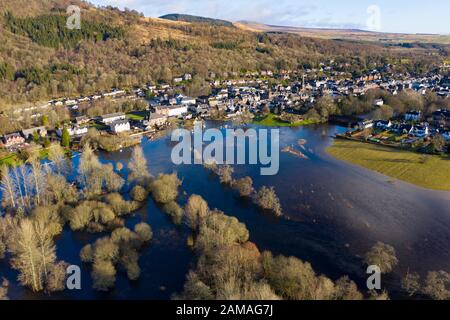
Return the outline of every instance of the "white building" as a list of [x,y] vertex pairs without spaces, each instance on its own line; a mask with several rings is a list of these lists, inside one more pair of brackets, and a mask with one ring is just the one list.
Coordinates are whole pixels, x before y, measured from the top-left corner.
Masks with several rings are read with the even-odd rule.
[[377,106],[383,106],[384,104],[384,103],[383,99],[377,99],[374,101],[374,105]]
[[173,106],[161,106],[155,107],[155,113],[167,116],[168,117],[179,117],[187,113],[188,113],[188,106],[186,105],[175,105]]
[[195,98],[184,96],[186,97],[182,97],[180,102],[181,102],[182,105],[192,105],[196,104],[196,100]]
[[408,121],[420,121],[421,117],[421,111],[410,111],[405,114],[405,120]]
[[125,120],[118,120],[113,122],[109,125],[109,127],[111,132],[116,133],[120,133],[128,131],[130,131],[130,125],[129,121]]
[[144,126],[145,124],[147,128],[151,128],[163,126],[167,121],[167,116],[161,114],[151,113],[150,114],[148,118],[149,119],[144,120]]
[[371,128],[375,125],[374,124],[372,120],[366,120],[358,122],[358,127],[362,130]]
[[410,131],[409,132],[410,135],[413,135],[417,137],[424,137],[429,135],[429,128],[427,124],[423,125],[420,125],[412,126]]
[[101,116],[101,121],[106,125],[108,125],[114,122],[121,120],[126,120],[126,115],[122,113],[115,113],[113,114],[109,114]]
[[[70,136],[80,136],[85,134],[88,133],[88,129],[87,125],[86,127],[72,126],[74,127],[68,127],[67,129]],[[63,129],[58,129],[57,132],[57,134],[60,138],[62,135]]]

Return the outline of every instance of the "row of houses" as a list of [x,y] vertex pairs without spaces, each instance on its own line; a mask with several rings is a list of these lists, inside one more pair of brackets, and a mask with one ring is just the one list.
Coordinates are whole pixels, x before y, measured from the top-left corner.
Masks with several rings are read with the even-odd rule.
[[42,127],[36,127],[22,130],[22,131],[4,135],[1,140],[1,143],[2,141],[4,147],[9,147],[21,145],[25,144],[28,141],[33,140],[36,134],[40,137],[46,137],[47,135],[47,130],[45,127],[41,126]]

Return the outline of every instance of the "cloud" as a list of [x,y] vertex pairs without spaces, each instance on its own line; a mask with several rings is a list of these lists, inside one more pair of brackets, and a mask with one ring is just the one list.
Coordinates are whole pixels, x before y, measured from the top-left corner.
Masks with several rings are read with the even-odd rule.
[[375,1],[382,9],[382,27],[384,31],[425,32],[448,33],[449,25],[446,15],[449,4],[448,0],[436,0],[436,5],[423,7],[419,0],[400,0],[396,1],[386,0],[349,0],[340,2],[332,0],[317,0],[313,1],[303,0],[90,0],[96,5],[110,5],[122,8],[126,7],[143,12],[146,16],[155,17],[170,13],[182,13],[222,19],[233,21],[245,20],[275,25],[306,27],[367,29],[367,21],[368,17],[367,8]]

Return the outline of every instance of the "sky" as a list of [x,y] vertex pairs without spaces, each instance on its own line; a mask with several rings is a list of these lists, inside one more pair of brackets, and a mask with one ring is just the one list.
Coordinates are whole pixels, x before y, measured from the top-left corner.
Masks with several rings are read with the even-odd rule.
[[244,20],[274,25],[304,27],[359,29],[385,32],[408,33],[429,33],[450,35],[450,0],[444,0],[337,0],[220,0],[92,0],[89,2],[99,5],[111,5],[116,7],[134,9],[150,17],[158,17],[165,14],[174,13],[197,15],[234,21]]

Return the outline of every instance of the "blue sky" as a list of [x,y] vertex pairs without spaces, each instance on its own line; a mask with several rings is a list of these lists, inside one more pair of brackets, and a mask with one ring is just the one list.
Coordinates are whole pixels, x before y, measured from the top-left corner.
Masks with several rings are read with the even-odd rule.
[[433,33],[450,35],[450,0],[430,0],[426,1],[414,0],[319,0],[312,1],[300,0],[91,0],[92,3],[99,5],[110,5],[138,10],[147,16],[156,17],[169,13],[183,13],[224,19],[232,21],[246,20],[276,25],[307,27],[346,28],[354,28],[387,32],[416,33]]

